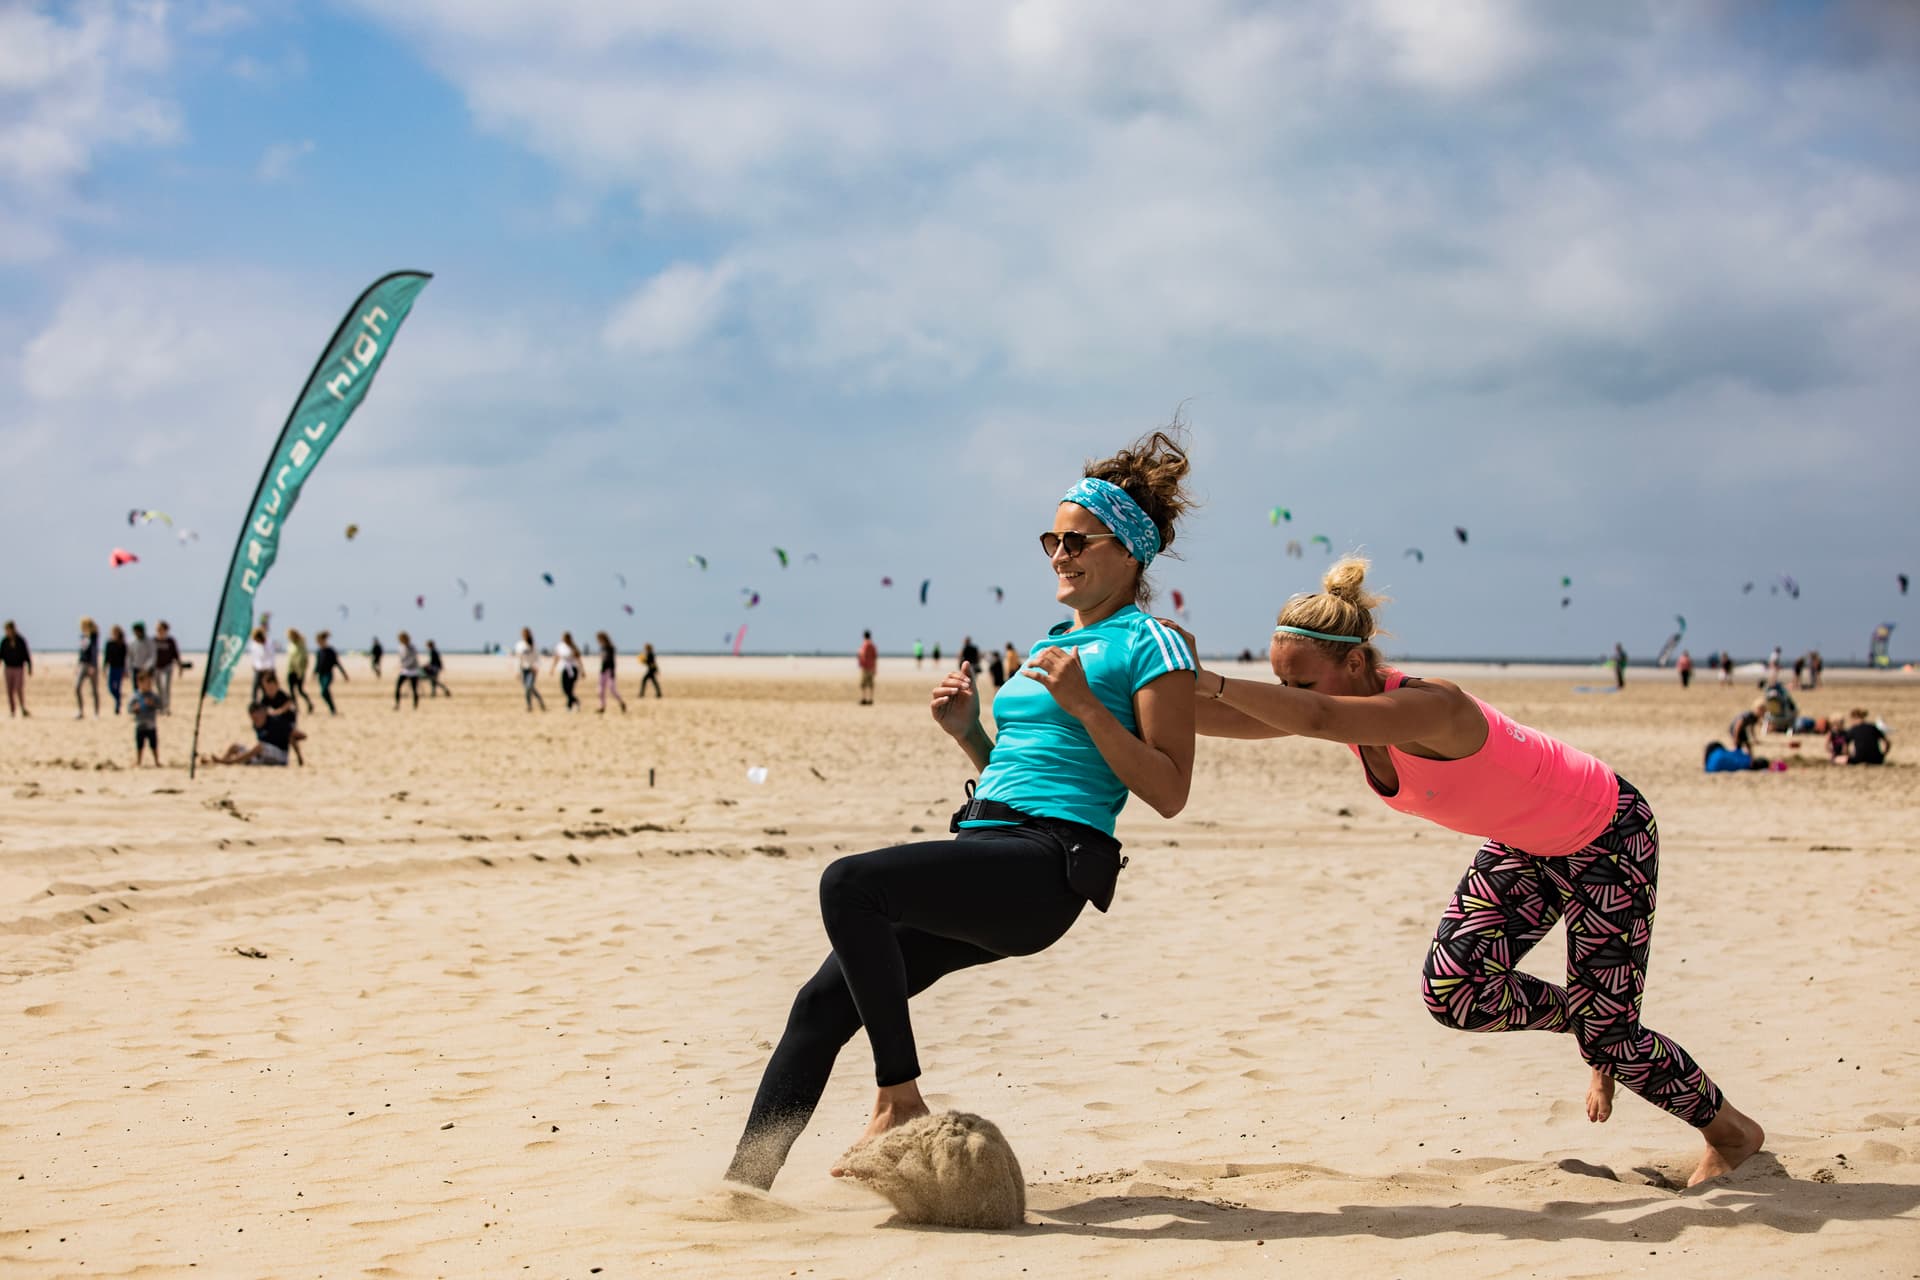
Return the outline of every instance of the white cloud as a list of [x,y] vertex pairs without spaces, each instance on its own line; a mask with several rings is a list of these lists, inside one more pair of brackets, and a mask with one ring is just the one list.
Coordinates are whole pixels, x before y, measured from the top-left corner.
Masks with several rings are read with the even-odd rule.
[[293,177],[297,161],[315,151],[315,142],[309,138],[297,141],[281,141],[273,143],[265,148],[256,166],[255,175],[258,181],[271,184],[289,181]]
[[611,349],[642,355],[656,355],[683,350],[706,336],[721,318],[735,274],[734,268],[725,262],[709,269],[688,263],[677,263],[660,272],[614,310],[603,331],[603,339]]

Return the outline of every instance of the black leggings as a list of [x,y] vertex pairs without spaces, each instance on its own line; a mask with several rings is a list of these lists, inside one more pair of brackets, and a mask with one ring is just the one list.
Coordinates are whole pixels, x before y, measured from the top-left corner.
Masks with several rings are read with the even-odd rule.
[[580,705],[575,690],[579,676],[578,669],[569,668],[562,666],[560,673],[560,677],[566,708],[573,709]]
[[661,697],[661,690],[656,670],[650,668],[646,672],[640,684],[637,697],[643,697],[648,686],[651,685],[657,698]]
[[401,696],[403,691],[410,687],[412,696],[412,704],[416,709],[420,700],[419,685],[422,675],[417,672],[410,673],[402,672],[396,679],[394,695],[394,704],[397,709],[401,704]]
[[956,839],[909,844],[839,859],[826,868],[820,883],[822,915],[833,951],[794,1000],[785,1031],[768,1064],[727,1177],[767,1188],[821,1099],[838,1052],[864,1024],[873,1049],[879,1086],[898,1085],[920,1075],[907,1000],[953,971],[1043,950],[1064,935],[1088,901],[1069,884],[1060,839],[1035,826],[969,829]]
[[306,693],[304,673],[290,670],[288,676],[288,691],[293,698],[303,700],[307,711],[312,713],[313,705],[311,697]]
[[328,707],[331,714],[337,714],[337,709],[330,692],[333,679],[331,671],[318,674],[317,678],[322,700]]

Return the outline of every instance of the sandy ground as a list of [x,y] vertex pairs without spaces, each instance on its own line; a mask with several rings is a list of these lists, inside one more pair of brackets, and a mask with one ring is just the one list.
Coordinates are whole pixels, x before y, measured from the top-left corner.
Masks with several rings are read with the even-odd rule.
[[[871,1060],[857,1038],[772,1197],[726,1197],[717,1182],[794,989],[826,953],[813,888],[830,858],[943,828],[966,776],[964,760],[925,717],[929,672],[889,661],[877,708],[856,707],[848,662],[667,658],[667,698],[606,715],[526,712],[504,661],[456,659],[452,697],[396,714],[357,658],[339,718],[312,717],[305,769],[184,771],[189,716],[162,721],[166,769],[134,772],[128,722],[72,718],[68,668],[48,662],[30,690],[37,717],[0,728],[0,1080],[0,1271],[8,1276],[1253,1275],[1329,1275],[1920,1275],[1920,683],[1863,676],[1802,700],[1817,712],[1863,702],[1895,726],[1899,764],[1875,771],[1808,763],[1777,773],[1705,777],[1699,751],[1752,692],[1636,674],[1623,695],[1578,694],[1599,672],[1472,672],[1469,686],[1518,717],[1605,756],[1654,800],[1666,853],[1646,1022],[1680,1040],[1770,1135],[1768,1150],[1723,1184],[1677,1193],[1698,1138],[1625,1091],[1609,1125],[1584,1120],[1585,1070],[1568,1038],[1537,1033],[1469,1037],[1432,1024],[1416,995],[1424,941],[1475,843],[1393,814],[1370,798],[1349,756],[1323,743],[1204,743],[1190,807],[1170,823],[1135,805],[1120,826],[1132,860],[1111,915],[1088,914],[1048,953],[954,975],[914,1005],[931,1101],[987,1114],[1010,1136],[1030,1181],[1028,1226],[1003,1235],[906,1228],[872,1195],[824,1174],[867,1115]],[[209,712],[208,743],[242,735],[233,704]],[[1564,959],[1557,930],[1527,964],[1553,977]]]

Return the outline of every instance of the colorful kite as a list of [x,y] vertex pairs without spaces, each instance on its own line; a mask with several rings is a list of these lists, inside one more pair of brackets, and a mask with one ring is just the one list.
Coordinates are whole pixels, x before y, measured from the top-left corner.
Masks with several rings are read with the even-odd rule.
[[740,593],[743,597],[743,607],[750,608],[757,606],[761,601],[760,593],[750,588],[742,588]]
[[1270,524],[1275,526],[1284,521],[1290,522],[1293,518],[1290,509],[1276,506],[1270,509],[1269,516]]
[[744,639],[747,629],[747,624],[743,623],[734,635],[732,641],[732,656],[740,656]]
[[689,566],[696,566],[703,571],[707,570],[708,566],[708,559],[702,555],[689,555],[688,562]]
[[771,549],[777,558],[782,569],[786,569],[789,564],[789,559],[788,554],[783,548],[775,547]]
[[416,608],[424,609],[424,595],[416,595]]
[[349,523],[345,528],[345,538],[350,541],[356,538],[360,528],[357,523]]
[[1331,555],[1333,548],[1333,544],[1330,538],[1324,535],[1315,535],[1309,539],[1310,543],[1324,544],[1327,554]]
[[1560,580],[1560,584],[1563,588],[1570,588],[1571,584],[1571,578],[1568,576],[1562,576]]
[[116,547],[110,552],[110,561],[111,567],[116,568],[129,564],[138,563],[138,556],[124,549]]

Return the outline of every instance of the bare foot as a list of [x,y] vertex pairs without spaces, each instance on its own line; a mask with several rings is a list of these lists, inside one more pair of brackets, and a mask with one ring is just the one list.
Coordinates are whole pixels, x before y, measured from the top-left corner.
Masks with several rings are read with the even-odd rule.
[[1611,1116],[1615,1087],[1615,1082],[1611,1076],[1599,1068],[1594,1068],[1586,1097],[1586,1112],[1591,1123],[1605,1123]]
[[[925,1104],[914,1084],[882,1089],[875,1105],[873,1116],[867,1129],[848,1151],[855,1150],[892,1129],[929,1114],[931,1109]],[[838,1178],[845,1176],[845,1168],[837,1163],[830,1171],[831,1176]]]
[[1724,1104],[1712,1123],[1701,1131],[1707,1143],[1707,1149],[1688,1181],[1688,1187],[1728,1174],[1761,1149],[1765,1139],[1764,1131],[1758,1124],[1729,1104]]

